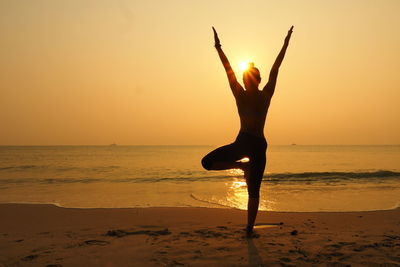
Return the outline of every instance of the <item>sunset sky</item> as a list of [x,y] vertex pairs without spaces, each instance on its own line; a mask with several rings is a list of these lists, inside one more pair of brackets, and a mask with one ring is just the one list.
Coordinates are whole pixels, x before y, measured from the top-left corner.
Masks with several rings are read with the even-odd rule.
[[219,145],[233,141],[239,129],[239,119],[223,68],[213,46],[212,25],[217,29],[224,49],[241,82],[240,61],[251,60],[261,70],[262,86],[266,83],[270,68],[283,43],[287,30],[294,25],[292,38],[279,74],[277,86],[268,115],[265,131],[269,144],[400,144],[400,0],[306,1],[176,1],[134,1],[40,0],[34,1],[2,0],[0,6],[0,145],[105,145],[113,143],[129,145]]

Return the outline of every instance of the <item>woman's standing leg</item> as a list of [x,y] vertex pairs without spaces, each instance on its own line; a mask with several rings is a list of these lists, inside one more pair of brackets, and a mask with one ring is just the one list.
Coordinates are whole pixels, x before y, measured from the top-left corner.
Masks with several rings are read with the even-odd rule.
[[262,180],[266,163],[266,159],[265,150],[257,154],[250,158],[250,165],[248,170],[245,170],[245,176],[248,189],[248,219],[247,226],[246,230],[248,235],[252,235],[254,225],[258,211],[259,203],[259,193]]

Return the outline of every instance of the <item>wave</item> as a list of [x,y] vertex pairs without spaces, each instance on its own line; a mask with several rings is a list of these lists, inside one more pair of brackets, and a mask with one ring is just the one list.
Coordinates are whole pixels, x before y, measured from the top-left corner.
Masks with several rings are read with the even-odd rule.
[[229,176],[204,176],[202,177],[184,177],[178,178],[174,177],[154,178],[0,178],[0,184],[8,184],[12,183],[17,184],[29,183],[50,184],[54,184],[58,183],[62,184],[73,183],[95,183],[99,182],[116,183],[149,183],[172,182],[188,183],[190,182],[213,181],[230,180],[235,177]]
[[230,206],[219,203],[216,201],[209,200],[201,198],[197,196],[192,193],[191,192],[190,197],[193,199],[197,201],[205,203],[209,205],[215,205],[226,208],[236,208],[231,206]]
[[391,171],[387,170],[378,170],[380,171],[366,172],[312,172],[290,173],[273,173],[268,175],[264,177],[264,180],[277,181],[313,181],[317,180],[324,181],[343,180],[366,179],[400,179],[400,172]]
[[[233,179],[242,178],[242,175],[227,175],[222,173],[221,175],[203,175],[199,175],[201,172],[194,172],[191,177],[184,176],[166,177],[154,177],[140,178],[136,177],[118,178],[87,177],[83,178],[56,178],[0,178],[0,184],[22,184],[26,183],[43,184],[52,184],[89,183],[107,182],[108,183],[155,183],[168,182],[179,183],[202,182],[206,181],[211,182],[226,181],[230,181]],[[390,180],[400,180],[400,172],[385,170],[378,170],[380,171],[368,172],[311,172],[289,173],[270,173],[263,176],[263,181],[267,182],[276,183],[294,182],[298,183],[321,182],[326,182],[353,181],[357,180],[379,182]],[[26,168],[31,167],[26,164]]]
[[39,166],[33,165],[21,165],[19,166],[10,166],[0,167],[0,171],[5,170],[22,170],[31,169]]
[[50,169],[54,171],[63,171],[61,172],[70,171],[86,171],[84,172],[91,171],[96,172],[111,171],[120,168],[120,166],[113,166],[115,165],[107,166],[83,167],[67,166],[62,166],[40,165],[18,165],[16,166],[8,166],[0,167],[0,172],[3,171],[16,171],[33,170],[37,170]]

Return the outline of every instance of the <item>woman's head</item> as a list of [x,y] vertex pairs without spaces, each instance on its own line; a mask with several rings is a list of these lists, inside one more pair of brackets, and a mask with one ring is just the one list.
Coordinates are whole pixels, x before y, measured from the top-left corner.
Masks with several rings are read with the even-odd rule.
[[258,89],[258,87],[261,81],[261,78],[260,73],[258,69],[254,67],[254,63],[249,63],[248,69],[243,73],[243,78],[244,86],[246,90],[251,90]]

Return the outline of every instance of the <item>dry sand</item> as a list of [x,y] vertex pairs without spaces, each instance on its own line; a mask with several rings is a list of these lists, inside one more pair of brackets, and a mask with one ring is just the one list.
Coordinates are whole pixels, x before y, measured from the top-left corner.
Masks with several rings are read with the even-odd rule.
[[186,208],[143,208],[121,209],[81,209],[61,208],[51,205],[23,204],[0,204],[0,266],[400,266],[400,209],[386,211],[337,213],[333,212],[311,213],[260,212],[257,221],[271,226],[257,229],[258,238],[246,239],[243,230],[247,211],[230,209]]

